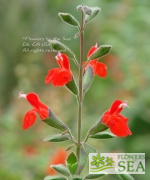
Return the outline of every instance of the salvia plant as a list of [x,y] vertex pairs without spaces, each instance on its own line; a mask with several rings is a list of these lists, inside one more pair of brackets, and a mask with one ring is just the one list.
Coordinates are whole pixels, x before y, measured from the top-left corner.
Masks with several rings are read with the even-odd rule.
[[[75,33],[75,38],[80,38],[80,60],[78,60],[72,50],[60,41],[54,40],[49,41],[53,50],[57,51],[56,60],[59,67],[49,70],[47,75],[45,79],[45,84],[51,84],[54,86],[66,86],[72,94],[76,97],[77,101],[78,108],[77,123],[77,138],[73,136],[71,130],[64,122],[60,120],[48,106],[41,102],[37,94],[33,92],[26,94],[20,92],[19,97],[25,98],[30,104],[33,108],[26,113],[23,120],[23,129],[25,130],[32,126],[35,122],[37,113],[39,115],[41,120],[48,125],[59,130],[60,130],[60,134],[55,135],[46,137],[43,141],[50,142],[60,142],[70,140],[71,144],[66,148],[67,151],[71,151],[66,160],[66,165],[58,164],[51,167],[61,175],[59,176],[49,176],[45,177],[45,180],[83,180],[100,178],[106,174],[88,174],[84,177],[82,177],[82,172],[88,160],[88,154],[97,152],[94,147],[90,146],[87,142],[89,138],[100,139],[105,139],[117,137],[125,137],[132,134],[127,124],[128,118],[121,115],[121,111],[126,107],[128,107],[128,102],[120,100],[115,100],[112,104],[109,109],[104,112],[97,122],[88,131],[83,141],[81,139],[82,109],[84,98],[92,83],[95,76],[97,75],[102,78],[107,77],[107,69],[106,65],[100,62],[101,58],[109,53],[112,47],[111,45],[99,45],[97,44],[91,47],[89,50],[85,61],[84,54],[84,32],[85,28],[97,15],[100,11],[100,8],[96,7],[88,7],[82,4],[77,7],[77,11],[81,12],[81,23],[72,15],[68,13],[60,13],[58,14],[62,21],[70,25],[78,30],[76,34]],[[78,67],[79,71],[78,79],[78,83],[76,82],[72,71],[70,67],[70,61],[73,60],[75,65]],[[124,180],[131,180],[134,178],[130,175],[120,174],[119,177]],[[75,152],[71,152],[73,148],[77,148]],[[109,129],[110,132],[105,130]]]

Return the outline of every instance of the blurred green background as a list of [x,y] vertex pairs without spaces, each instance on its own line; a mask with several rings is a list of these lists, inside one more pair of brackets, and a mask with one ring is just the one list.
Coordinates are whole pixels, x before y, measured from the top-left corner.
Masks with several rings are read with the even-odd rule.
[[[130,108],[123,111],[124,115],[129,118],[129,125],[134,135],[126,138],[116,138],[112,140],[103,141],[89,140],[89,144],[95,146],[98,152],[111,152],[146,153],[146,175],[134,175],[136,180],[148,180],[150,177],[150,60],[150,0],[109,0],[75,0],[19,0],[1,0],[0,3],[0,180],[39,180],[44,179],[49,162],[55,151],[60,147],[66,147],[70,143],[52,144],[43,142],[42,139],[48,135],[58,133],[57,130],[48,127],[38,119],[35,125],[26,131],[22,131],[22,120],[24,115],[31,107],[27,101],[23,99],[18,99],[19,90],[27,93],[32,91],[39,94],[41,101],[48,105],[65,123],[68,123],[76,137],[76,117],[77,110],[76,99],[69,93],[65,87],[54,87],[51,85],[45,85],[44,80],[48,70],[57,66],[55,59],[56,53],[50,52],[41,53],[27,52],[22,52],[25,47],[21,45],[25,42],[31,43],[36,41],[25,40],[25,37],[38,38],[59,38],[73,50],[79,59],[79,39],[73,39],[77,29],[63,23],[58,16],[58,12],[67,12],[71,13],[78,18],[80,18],[80,13],[76,11],[76,6],[83,3],[89,6],[100,6],[102,10],[96,18],[87,26],[85,34],[85,57],[90,47],[96,44],[109,44],[113,46],[111,53],[101,60],[108,66],[108,74],[107,78],[103,79],[96,77],[92,86],[86,97],[83,111],[83,123],[82,136],[84,137],[89,127],[98,120],[102,113],[109,108],[112,102],[116,99],[128,100]],[[120,178],[115,175],[109,175],[100,179],[105,180],[116,180]],[[50,47],[44,46],[29,46],[29,49],[42,49],[46,50]],[[73,71],[77,76],[78,70],[71,61]],[[85,173],[89,170],[87,166]]]

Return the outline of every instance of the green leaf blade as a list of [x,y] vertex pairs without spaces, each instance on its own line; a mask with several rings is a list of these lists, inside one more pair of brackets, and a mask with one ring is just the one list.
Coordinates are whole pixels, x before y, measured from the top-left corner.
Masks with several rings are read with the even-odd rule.
[[102,133],[98,133],[90,136],[90,138],[97,139],[110,139],[116,137],[115,135],[109,132],[100,132]]
[[70,150],[76,146],[76,144],[72,144],[68,146],[65,150],[65,151],[69,151]]
[[77,159],[76,155],[72,152],[68,157],[66,163],[70,173],[73,175],[76,173],[78,165]]
[[78,88],[75,81],[74,76],[71,81],[70,81],[65,85],[68,89],[68,90],[74,94],[76,97],[78,94]]
[[71,179],[75,180],[84,180],[80,177],[76,176]]
[[53,50],[59,51],[66,54],[68,57],[73,58],[75,57],[74,53],[64,44],[62,42],[55,40],[49,40],[50,43]]
[[97,59],[101,58],[109,53],[112,47],[111,45],[101,45],[89,58],[90,60]]
[[85,167],[87,163],[88,157],[88,153],[85,151],[84,146],[81,146],[80,153],[80,159],[77,172],[79,174],[82,172]]
[[49,136],[43,139],[43,141],[48,142],[60,142],[69,140],[69,135],[56,134],[58,135]]
[[43,179],[45,180],[67,180],[67,178],[60,176],[48,176]]
[[42,120],[42,122],[46,123],[48,125],[61,131],[64,131],[68,129],[66,124],[64,123],[59,119],[58,118],[52,111],[52,110],[49,109],[49,118]]
[[93,12],[91,8],[87,6],[83,6],[83,9],[84,13],[90,16],[91,16]]
[[119,174],[117,175],[121,178],[119,179],[126,180],[134,180],[134,178],[129,174]]
[[66,13],[60,13],[58,14],[63,21],[68,24],[72,26],[80,27],[79,26],[79,22],[75,19],[76,18],[71,15],[72,14]]
[[89,145],[90,144],[85,143],[83,144],[85,149],[85,150],[88,154],[91,153],[96,153],[96,149]]
[[106,174],[90,174],[86,175],[84,179],[94,179],[104,176]]
[[59,173],[65,176],[70,176],[70,174],[68,170],[64,165],[60,164],[58,165],[52,165],[51,168],[52,168]]
[[97,122],[89,131],[89,135],[93,135],[98,133],[101,132],[102,132],[108,129],[108,128],[105,124],[101,123],[101,120]]
[[[94,8],[90,8],[92,12],[93,13],[89,14],[85,13],[87,14],[85,17],[85,24],[87,24],[93,20],[98,14],[101,10],[101,9],[97,7],[92,7]],[[88,6],[88,8],[89,8],[89,7]]]
[[83,77],[83,92],[86,93],[91,85],[93,81],[94,77],[94,70],[93,69],[90,65],[86,68],[85,73]]

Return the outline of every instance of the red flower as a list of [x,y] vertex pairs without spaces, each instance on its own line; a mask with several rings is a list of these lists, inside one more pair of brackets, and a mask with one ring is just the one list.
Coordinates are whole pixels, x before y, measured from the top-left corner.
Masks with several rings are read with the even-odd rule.
[[45,79],[45,83],[48,84],[52,83],[55,86],[63,86],[69,82],[72,78],[72,73],[70,69],[70,64],[68,58],[65,54],[58,53],[58,55],[56,57],[57,62],[60,67],[61,68],[55,68],[51,70],[48,71],[48,74]]
[[[94,75],[97,75],[101,77],[106,77],[107,73],[107,69],[106,65],[100,62],[98,62],[98,59],[96,59],[89,61],[89,62],[87,66],[88,68],[89,64],[93,69],[94,73]],[[95,46],[91,47],[91,48],[88,53],[88,58],[98,49],[97,44]]]
[[127,102],[124,102],[120,100],[115,100],[117,101],[114,101],[110,109],[105,112],[104,113],[102,117],[102,121],[105,125],[109,127],[111,132],[120,137],[124,137],[130,135],[132,135],[132,133],[129,128],[127,124],[128,118],[125,117],[120,114],[120,113],[123,109],[124,107],[128,106]]
[[50,161],[50,165],[49,163],[47,171],[46,173],[49,175],[53,175],[57,174],[55,170],[49,166],[54,165],[62,164],[65,165],[65,163],[67,156],[67,152],[63,149],[58,149],[55,153]]
[[33,109],[27,112],[24,117],[23,122],[23,129],[25,130],[32,126],[35,123],[36,119],[36,113],[38,113],[39,117],[40,115],[41,120],[45,119],[49,117],[49,109],[46,105],[41,102],[40,101],[37,94],[30,92],[32,93],[25,94],[19,93],[19,98],[21,97],[26,98],[31,105],[32,107],[33,105]]

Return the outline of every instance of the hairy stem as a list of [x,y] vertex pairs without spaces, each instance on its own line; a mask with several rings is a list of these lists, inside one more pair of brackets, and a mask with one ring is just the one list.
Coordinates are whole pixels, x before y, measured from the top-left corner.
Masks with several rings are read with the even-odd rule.
[[69,131],[67,131],[70,137],[70,140],[77,145],[76,139],[75,139],[71,133],[70,129],[67,130]]
[[83,82],[83,68],[84,52],[84,12],[82,11],[81,23],[80,32],[80,60],[79,75],[79,88],[78,103],[78,136],[77,140],[78,140],[77,151],[77,155],[78,161],[80,161],[80,157],[81,141],[81,129],[82,123],[81,125],[82,119],[82,110],[83,94],[83,90],[82,86]]
[[87,142],[87,141],[89,137],[89,132],[88,132],[84,141],[82,142]]

